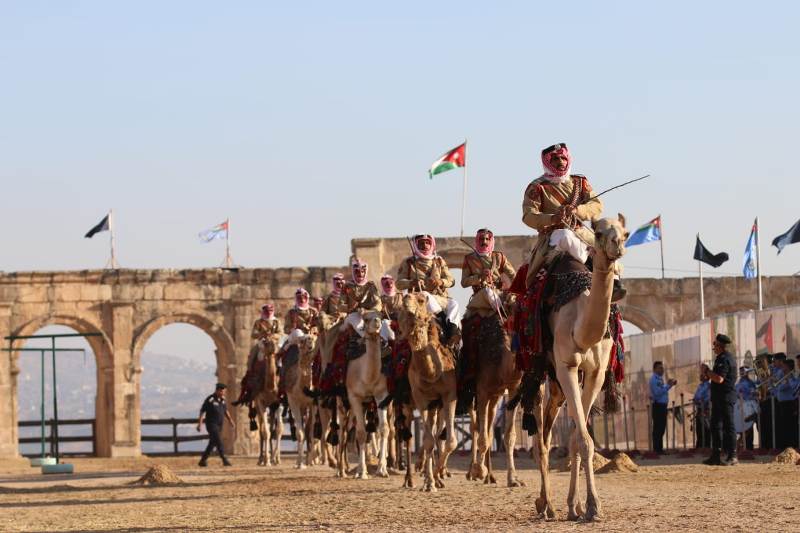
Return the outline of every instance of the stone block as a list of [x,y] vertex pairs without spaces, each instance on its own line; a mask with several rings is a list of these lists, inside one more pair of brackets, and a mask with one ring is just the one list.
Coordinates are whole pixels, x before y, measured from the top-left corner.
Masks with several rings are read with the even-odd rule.
[[160,300],[164,299],[164,284],[148,284],[144,286],[144,291],[143,298],[146,300]]

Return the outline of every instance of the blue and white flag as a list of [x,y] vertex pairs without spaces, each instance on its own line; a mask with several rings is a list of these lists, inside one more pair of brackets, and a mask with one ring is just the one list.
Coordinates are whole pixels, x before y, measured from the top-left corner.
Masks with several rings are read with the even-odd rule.
[[745,279],[754,279],[757,275],[757,269],[756,265],[757,259],[757,247],[758,231],[757,222],[754,221],[744,254],[743,267],[743,272]]
[[625,244],[626,248],[633,246],[661,240],[661,220],[659,216],[640,227],[634,232],[629,237]]
[[218,225],[199,233],[199,237],[202,242],[207,243],[219,239],[227,239],[229,224],[227,219],[226,221]]

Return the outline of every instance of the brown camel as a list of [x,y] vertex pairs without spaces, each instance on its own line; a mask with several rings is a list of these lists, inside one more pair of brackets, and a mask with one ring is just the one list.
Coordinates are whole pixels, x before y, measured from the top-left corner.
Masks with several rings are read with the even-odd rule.
[[[456,388],[455,358],[452,350],[440,343],[440,328],[435,318],[427,309],[425,295],[418,293],[405,295],[399,321],[401,332],[408,340],[412,354],[408,374],[413,401],[422,418],[424,425],[424,481],[422,490],[432,492],[444,487],[443,478],[445,476],[447,459],[457,445],[454,426],[457,394]],[[433,464],[435,438],[439,436],[434,434],[437,427],[437,416],[444,417],[446,437],[434,471]],[[411,465],[408,463],[406,475],[408,484]]]
[[[258,466],[267,466],[280,464],[280,445],[283,429],[282,413],[283,408],[279,401],[277,365],[278,344],[276,338],[269,338],[259,344],[258,360],[265,360],[263,384],[261,390],[257,391],[253,400],[253,405],[256,411],[256,418],[259,434],[259,453]],[[276,441],[273,446],[272,440],[273,436]]]
[[290,409],[294,420],[297,443],[297,461],[296,468],[301,469],[311,465],[314,459],[314,447],[308,455],[306,464],[303,463],[304,444],[307,436],[313,442],[313,430],[308,434],[308,429],[313,427],[314,399],[303,391],[312,387],[312,365],[316,347],[317,336],[313,333],[309,333],[299,341],[298,348],[299,352],[298,361],[290,367],[286,368],[283,376],[285,389]]
[[[473,452],[468,479],[485,479],[485,483],[495,483],[490,457],[493,434],[493,426],[499,401],[507,391],[513,393],[517,391],[522,378],[522,372],[516,369],[516,355],[511,349],[510,338],[497,314],[483,318],[484,321],[483,330],[492,329],[492,334],[483,339],[479,339],[476,378],[476,410],[477,427],[473,428],[473,446]],[[513,408],[506,409],[504,420],[504,438],[507,460],[507,483],[509,487],[525,486],[523,482],[517,478],[513,453],[516,440],[515,421],[518,406],[515,402]]]
[[[593,225],[595,232],[595,249],[591,288],[549,316],[549,325],[554,336],[553,351],[548,356],[555,370],[557,383],[550,383],[547,397],[543,398],[544,384],[540,385],[536,405],[538,432],[538,459],[541,476],[541,495],[536,501],[536,510],[547,519],[554,519],[548,469],[552,427],[561,405],[566,398],[568,413],[574,424],[569,443],[569,457],[571,461],[571,475],[568,496],[568,519],[590,521],[599,518],[601,507],[595,484],[593,465],[594,443],[587,429],[588,415],[603,385],[613,340],[606,338],[613,287],[613,279],[616,261],[625,254],[624,244],[628,236],[623,215],[617,218],[604,218]],[[577,484],[581,462],[584,466],[587,487],[586,508],[585,513],[577,496]],[[579,370],[583,375],[583,385],[579,380]]]

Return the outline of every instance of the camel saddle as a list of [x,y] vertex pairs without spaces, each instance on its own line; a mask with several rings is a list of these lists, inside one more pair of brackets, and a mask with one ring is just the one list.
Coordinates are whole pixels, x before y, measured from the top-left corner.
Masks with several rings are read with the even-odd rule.
[[527,264],[518,271],[510,290],[518,295],[513,318],[513,328],[514,332],[512,347],[517,354],[517,368],[525,373],[535,367],[543,369],[543,365],[535,365],[537,359],[545,359],[548,352],[552,350],[553,336],[548,323],[548,316],[576,298],[591,287],[592,275],[587,266],[566,253],[559,253],[532,278],[531,284],[525,288],[525,280],[527,276]]

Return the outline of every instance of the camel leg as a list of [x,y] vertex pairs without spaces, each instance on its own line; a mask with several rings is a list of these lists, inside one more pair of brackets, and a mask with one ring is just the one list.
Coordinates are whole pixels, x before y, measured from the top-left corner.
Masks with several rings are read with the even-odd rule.
[[552,503],[552,494],[549,475],[549,455],[552,439],[552,429],[564,399],[562,391],[556,382],[548,380],[549,392],[546,399],[538,402],[535,409],[535,415],[537,419],[538,430],[536,443],[541,480],[540,496],[535,503],[537,512],[547,520],[555,519],[555,513]]
[[496,479],[493,474],[492,463],[491,461],[492,445],[494,438],[494,422],[496,415],[497,405],[499,398],[490,398],[487,408],[486,417],[486,432],[485,436],[486,440],[486,456],[487,474],[484,483],[487,484],[496,484]]
[[271,463],[268,448],[270,445],[270,425],[268,408],[263,408],[259,405],[257,405],[257,418],[259,429],[259,455],[258,466],[270,466]]
[[511,410],[506,409],[505,416],[504,443],[506,448],[507,462],[507,483],[509,487],[516,487],[525,486],[525,483],[518,479],[515,466],[514,455],[514,449],[516,442],[516,437],[515,422],[518,406]]
[[303,410],[299,407],[295,405],[290,405],[290,409],[294,420],[296,438],[297,440],[297,454],[296,469],[304,469],[305,465],[303,461],[304,451],[304,443],[305,435],[303,417]]
[[433,455],[435,443],[435,438],[434,433],[436,426],[436,409],[428,409],[421,412],[424,423],[423,448],[421,453],[424,476],[423,486],[421,490],[427,492],[436,492],[437,488],[434,483],[433,460]]
[[412,472],[411,449],[411,434],[410,430],[413,417],[413,411],[412,409],[401,406],[401,411],[404,415],[404,428],[408,430],[406,434],[409,438],[403,440],[405,447],[404,451],[405,463],[405,475],[403,487],[406,488],[413,488],[414,486]]
[[453,398],[442,407],[440,416],[444,415],[444,423],[446,434],[446,438],[441,449],[437,471],[439,489],[444,487],[443,478],[449,475],[447,469],[447,462],[451,454],[456,448],[458,443],[455,432],[455,423],[456,399]]
[[474,406],[469,409],[471,441],[471,460],[465,477],[469,480],[475,480],[480,478],[474,477],[472,473],[475,469],[479,470],[479,467],[475,466],[478,461],[478,438],[477,415]]
[[[578,453],[586,471],[588,492],[587,497],[587,510],[582,518],[586,521],[591,521],[597,517],[597,497],[594,488],[594,478],[592,457],[594,452],[594,444],[588,432],[578,376],[577,367],[568,367],[563,364],[559,364],[556,369],[558,380],[567,400],[569,414],[575,425],[570,442],[570,454],[573,458],[570,484],[567,501],[568,507],[568,519],[574,520],[582,516],[579,513],[580,509],[576,505],[577,501]],[[577,353],[567,359],[579,360],[581,356]],[[592,506],[590,512],[589,508],[590,501]],[[556,360],[564,360],[557,356]]]
[[477,446],[477,460],[471,465],[471,476],[473,480],[484,479],[488,474],[488,470],[485,465],[485,461],[487,449],[487,423],[489,400],[479,393],[476,403],[477,432],[477,440],[472,443]]
[[365,415],[362,403],[362,399],[351,395],[349,397],[352,416],[355,420],[356,428],[356,440],[358,444],[358,451],[359,459],[358,470],[355,476],[358,479],[369,479],[366,462],[367,434],[365,424]]
[[[273,436],[274,444],[272,451],[273,464],[279,465],[281,461],[281,447],[282,437],[284,429],[282,416],[283,412],[283,407],[280,403],[272,414],[275,421],[275,428]],[[273,443],[271,439],[269,443]]]
[[[597,492],[593,467],[594,443],[594,441],[588,433],[587,427],[588,445],[588,457],[584,466],[586,473],[586,512],[584,515],[584,520],[591,521],[601,517],[601,506]],[[597,369],[594,373],[585,375],[584,380],[581,402],[583,407],[582,418],[585,428],[588,423],[588,415],[603,385],[605,378],[605,374],[604,370]]]
[[388,477],[387,463],[388,445],[389,430],[388,423],[387,408],[378,408],[378,416],[379,420],[378,431],[379,444],[378,463],[378,468],[377,475],[380,477]]

